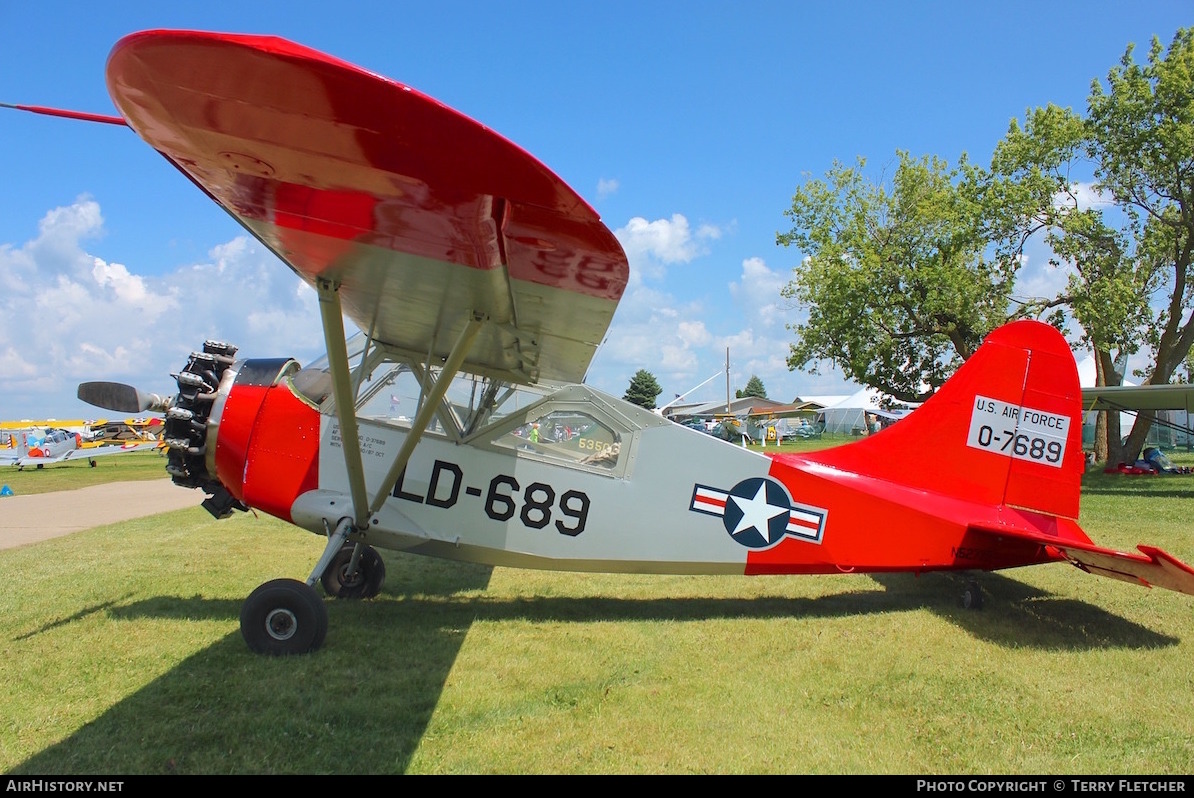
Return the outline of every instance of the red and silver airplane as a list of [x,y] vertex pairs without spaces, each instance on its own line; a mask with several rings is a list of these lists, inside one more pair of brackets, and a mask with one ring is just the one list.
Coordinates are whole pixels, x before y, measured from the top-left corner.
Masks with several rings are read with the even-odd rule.
[[[1124,581],[1194,594],[1194,569],[1152,546],[1125,553],[1095,545],[1079,526],[1082,400],[1074,359],[1063,336],[1042,322],[1020,321],[996,330],[940,391],[903,421],[858,442],[811,453],[766,455],[690,430],[582,383],[628,281],[624,250],[593,208],[542,163],[495,132],[416,90],[279,37],[159,30],[127,35],[110,52],[106,80],[120,117],[29,109],[127,125],[318,292],[327,357],[305,368],[293,359],[243,359],[231,345],[208,341],[176,374],[178,393],[165,399],[109,382],[80,386],[80,398],[121,412],[165,411],[168,470],[176,483],[200,490],[214,517],[253,508],[327,539],[309,577],[268,580],[249,595],[240,614],[241,633],[252,651],[273,655],[309,652],[323,645],[329,622],[323,597],[369,599],[383,588],[383,548],[497,566],[604,572],[743,575],[987,571],[1058,562]],[[393,415],[396,396],[417,397],[411,417]],[[982,591],[972,582],[963,601],[979,605]],[[348,341],[345,316],[364,332]]]
[[96,466],[95,458],[108,455],[123,454],[157,448],[158,444],[154,442],[142,442],[85,447],[83,435],[67,429],[49,428],[21,435],[24,445],[0,450],[0,465],[11,465],[22,471],[27,466],[41,467],[73,460],[87,460],[92,467]]

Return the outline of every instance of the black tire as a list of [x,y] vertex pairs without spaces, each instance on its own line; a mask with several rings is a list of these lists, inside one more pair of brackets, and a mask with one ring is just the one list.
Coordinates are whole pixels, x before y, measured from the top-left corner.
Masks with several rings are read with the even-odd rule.
[[253,591],[243,604],[240,616],[241,633],[251,650],[259,654],[278,656],[309,653],[318,649],[323,643],[328,627],[328,618],[325,604],[317,592],[305,583],[291,579],[276,579],[261,585]]
[[983,603],[983,596],[981,588],[976,581],[972,581],[967,584],[961,599],[963,608],[970,610],[978,610],[982,609]]
[[347,599],[363,599],[372,598],[378,595],[385,578],[385,564],[375,549],[368,546],[363,547],[359,558],[357,572],[349,575],[348,570],[354,547],[354,543],[347,543],[335,556],[329,564],[321,578],[321,584],[328,595],[336,598]]

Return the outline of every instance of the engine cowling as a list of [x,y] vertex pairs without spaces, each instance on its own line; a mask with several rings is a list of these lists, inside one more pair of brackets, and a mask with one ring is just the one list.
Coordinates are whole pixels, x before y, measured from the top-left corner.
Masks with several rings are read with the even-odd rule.
[[299,362],[288,358],[234,360],[235,348],[208,340],[202,353],[194,353],[177,377],[179,392],[167,413],[165,440],[170,449],[167,469],[176,484],[200,489],[210,495],[202,504],[217,519],[251,506],[289,521],[291,505],[298,494],[317,486],[320,413],[309,389],[304,391]]

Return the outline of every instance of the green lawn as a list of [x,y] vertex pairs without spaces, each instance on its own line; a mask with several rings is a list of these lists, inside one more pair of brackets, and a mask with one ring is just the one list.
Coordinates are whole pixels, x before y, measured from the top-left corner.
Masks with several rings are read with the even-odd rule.
[[15,495],[26,495],[74,489],[108,482],[166,478],[165,466],[166,458],[164,453],[156,451],[142,451],[96,458],[94,468],[84,458],[45,466],[41,468],[31,467],[21,469],[13,465],[0,466],[0,486],[7,485]]
[[[5,688],[0,694],[0,768],[9,775],[254,774],[681,773],[1127,774],[1189,775],[1194,768],[1194,597],[1113,581],[1060,564],[982,575],[986,608],[970,612],[959,607],[960,580],[947,576],[706,577],[569,574],[471,566],[384,552],[389,577],[382,595],[370,602],[329,601],[330,629],[325,646],[313,655],[275,660],[250,654],[238,633],[240,603],[259,583],[280,576],[306,578],[322,549],[322,539],[251,512],[218,522],[197,507],[0,552],[0,567],[8,577],[0,602]],[[1190,518],[1194,476],[1124,477],[1094,472],[1086,477],[1081,521],[1098,544],[1129,549],[1144,541],[1194,563]]]

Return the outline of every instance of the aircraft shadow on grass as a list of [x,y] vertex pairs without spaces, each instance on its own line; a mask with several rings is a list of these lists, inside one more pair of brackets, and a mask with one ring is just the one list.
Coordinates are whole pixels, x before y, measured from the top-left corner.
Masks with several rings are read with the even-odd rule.
[[[865,575],[884,590],[851,590],[813,597],[757,596],[734,598],[696,596],[634,599],[606,597],[479,597],[472,595],[447,598],[421,599],[430,592],[448,594],[485,590],[492,570],[490,566],[444,563],[438,580],[446,570],[458,577],[449,586],[439,580],[433,589],[396,573],[388,589],[372,602],[333,601],[328,610],[350,628],[380,623],[400,638],[430,616],[438,624],[451,615],[490,622],[510,621],[551,622],[701,621],[732,618],[755,619],[824,619],[927,609],[983,641],[1009,647],[1038,646],[1045,649],[1080,650],[1095,648],[1154,648],[1179,644],[1179,639],[1158,633],[1087,602],[1057,596],[1001,574],[987,573],[982,576],[982,589],[989,597],[990,608],[979,613],[962,608],[958,596],[966,577],[950,573]],[[119,599],[93,605],[14,639],[22,640],[95,614],[105,612],[116,621],[146,618],[216,620],[238,617],[240,601],[196,597],[162,596],[126,604]],[[419,568],[409,568],[405,572],[412,577]],[[1092,637],[1091,628],[1101,631]]]
[[[268,659],[246,657],[239,633],[231,633],[114,706],[58,744],[45,749],[10,771],[10,775],[97,772],[194,772],[187,753],[235,736],[247,747],[277,744],[277,717],[288,716],[289,733],[306,747],[326,744],[330,751],[368,739],[368,766],[377,772],[404,773],[424,736],[469,629],[474,622],[696,622],[732,618],[803,622],[927,609],[976,638],[1004,647],[1078,651],[1107,648],[1159,648],[1180,642],[1082,601],[1060,597],[997,574],[983,575],[987,606],[980,613],[960,607],[955,574],[887,574],[870,576],[883,590],[855,589],[814,597],[702,597],[629,599],[605,597],[498,597],[453,594],[487,589],[491,568],[466,564],[438,565],[436,599],[423,599],[433,587],[420,581],[418,559],[391,565],[392,578],[386,591],[370,602],[332,601],[328,610],[336,622],[337,645],[319,657],[277,667]],[[241,603],[230,599],[162,596],[122,606],[119,601],[90,606],[44,629],[55,628],[100,611],[117,621],[140,619],[234,620]],[[145,761],[144,718],[158,717],[176,715],[178,757],[166,762]],[[288,772],[286,760],[263,755],[228,759],[228,772]],[[327,696],[352,696],[368,691],[369,717],[341,716]],[[377,656],[378,628],[405,642]],[[335,757],[326,762],[327,772],[340,772]],[[256,678],[244,678],[245,668],[261,670]],[[445,586],[444,573],[455,579]]]
[[[701,597],[636,598],[561,596],[421,598],[409,595],[396,602],[386,601],[386,592],[370,603],[332,602],[328,612],[347,626],[380,624],[398,638],[427,618],[436,618],[435,625],[468,626],[471,620],[586,623],[674,621],[687,622],[737,618],[809,620],[929,610],[982,641],[1010,648],[1038,647],[1049,650],[1081,650],[1105,648],[1153,648],[1176,645],[1180,640],[1156,632],[1086,602],[1053,595],[1002,575],[984,574],[982,584],[990,606],[979,613],[962,607],[958,597],[963,582],[953,575],[936,573],[919,576],[904,574],[869,575],[884,590],[853,590],[813,597],[757,596],[739,598]],[[239,613],[238,601],[162,597],[108,610],[114,618],[158,618],[235,619]]]

